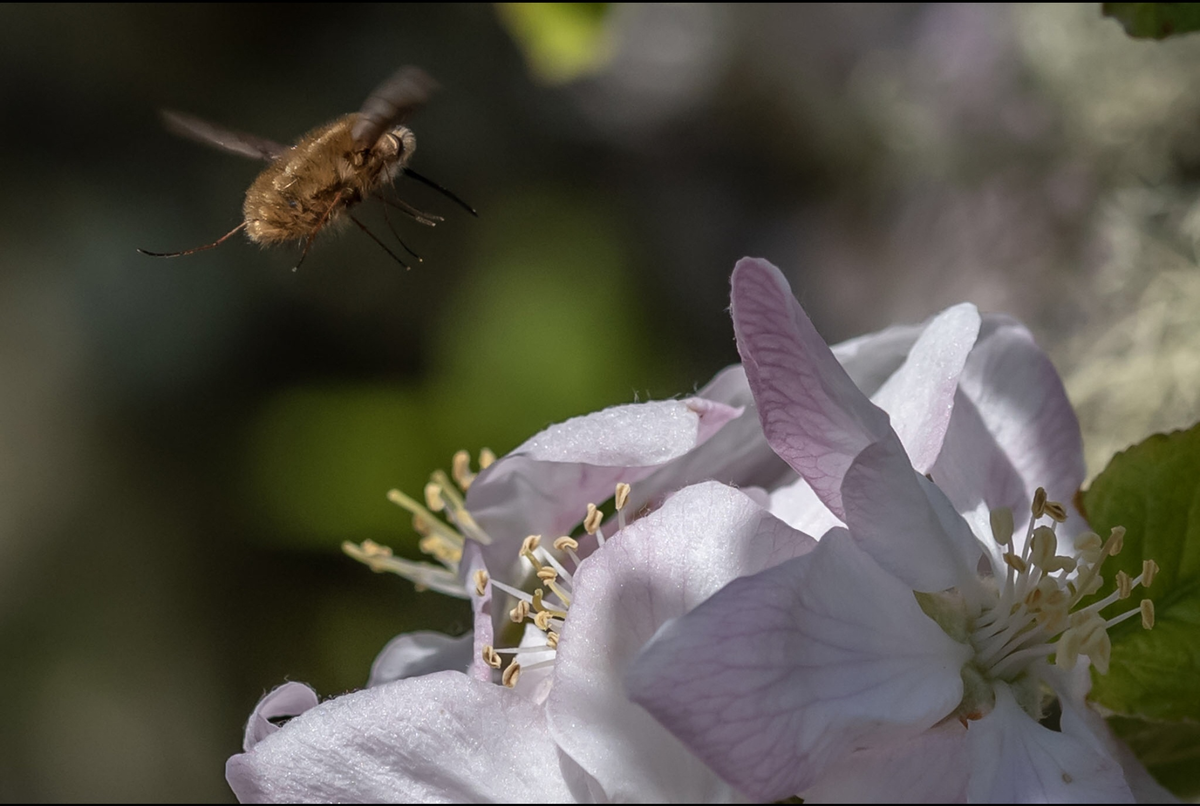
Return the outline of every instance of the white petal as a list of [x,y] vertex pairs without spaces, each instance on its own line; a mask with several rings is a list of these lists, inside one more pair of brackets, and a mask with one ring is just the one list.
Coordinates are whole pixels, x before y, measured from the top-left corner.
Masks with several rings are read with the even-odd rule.
[[877,332],[860,336],[832,346],[831,350],[852,380],[866,396],[872,397],[887,380],[906,360],[913,345],[926,327],[922,325],[893,326]]
[[279,730],[280,726],[269,720],[295,717],[316,706],[319,700],[315,691],[307,685],[295,682],[288,682],[276,688],[260,699],[245,726],[243,747],[247,752],[260,741]]
[[628,693],[737,788],[759,801],[785,798],[817,783],[831,766],[855,748],[882,746],[917,736],[951,713],[962,697],[961,667],[971,655],[970,647],[954,642],[920,610],[911,589],[884,571],[841,529],[824,536],[813,552],[752,576],[736,579],[689,614],[665,626],[634,663],[626,677]]
[[455,672],[398,681],[335,698],[305,712],[246,753],[232,757],[226,767],[227,780],[241,802],[564,802],[572,799],[540,708],[503,687],[477,681]]
[[966,802],[969,769],[966,741],[966,729],[959,722],[952,720],[911,739],[882,747],[855,751],[830,768],[816,785],[800,793],[806,803],[951,803]]
[[585,517],[587,503],[601,503],[613,495],[617,482],[635,483],[704,442],[743,412],[739,409],[699,397],[617,406],[551,426],[481,472],[469,489],[465,504],[481,526],[494,540],[483,552],[492,573],[506,575],[524,537],[539,533],[550,539],[569,532]]
[[1107,755],[1098,751],[1092,742],[1042,727],[1020,708],[1007,684],[997,684],[995,709],[982,719],[971,723],[968,733],[972,772],[968,792],[969,799],[974,802],[1024,803],[1030,802],[1067,803],[1102,802],[1132,802],[1133,798],[1119,764]]
[[845,525],[819,499],[805,479],[799,478],[790,484],[771,493],[769,507],[771,514],[794,528],[818,537],[832,528]]
[[906,361],[872,397],[872,401],[888,413],[893,427],[907,451],[913,466],[920,473],[927,472],[938,456],[949,422],[960,375],[979,332],[980,316],[975,307],[967,302],[945,310],[932,320],[915,343]]
[[450,670],[465,672],[472,662],[474,635],[470,632],[459,637],[453,637],[433,631],[420,631],[398,635],[386,644],[372,664],[368,687],[372,687],[399,679]]
[[656,511],[625,528],[582,564],[574,578],[574,597],[558,647],[554,684],[548,703],[550,728],[562,748],[600,783],[609,799],[620,801],[709,801],[731,799],[733,792],[645,712],[627,699],[622,683],[627,664],[666,620],[682,615],[739,574],[751,573],[811,549],[813,541],[768,515],[742,493],[714,482],[682,489]]
[[860,453],[846,473],[842,496],[846,511],[846,523],[855,540],[885,569],[909,585],[910,590],[935,592],[958,586],[966,596],[975,595],[979,584],[976,569],[982,549],[971,530],[937,488],[912,469],[902,448],[894,441],[875,443]]

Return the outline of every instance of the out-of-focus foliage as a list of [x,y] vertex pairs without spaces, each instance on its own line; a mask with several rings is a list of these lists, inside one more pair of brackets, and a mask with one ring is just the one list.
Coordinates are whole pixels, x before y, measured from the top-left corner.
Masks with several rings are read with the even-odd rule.
[[1161,782],[1187,797],[1200,791],[1194,765],[1200,758],[1196,740],[1200,735],[1200,703],[1194,682],[1200,678],[1200,428],[1200,424],[1186,431],[1155,435],[1117,455],[1083,495],[1083,505],[1091,524],[1102,536],[1119,524],[1127,529],[1123,550],[1104,564],[1104,579],[1109,583],[1082,605],[1108,594],[1118,570],[1135,577],[1142,573],[1143,560],[1154,560],[1161,569],[1150,586],[1106,610],[1105,616],[1115,615],[1145,597],[1155,602],[1154,629],[1144,630],[1136,617],[1111,628],[1112,658],[1108,674],[1094,673],[1093,700],[1124,718],[1116,723]]
[[563,83],[599,69],[611,54],[611,41],[605,23],[611,3],[497,3],[496,7],[501,19],[522,49],[531,70],[541,81],[550,84]]
[[1200,30],[1200,3],[1102,3],[1103,14],[1119,21],[1129,36],[1136,38],[1164,39],[1168,37]]

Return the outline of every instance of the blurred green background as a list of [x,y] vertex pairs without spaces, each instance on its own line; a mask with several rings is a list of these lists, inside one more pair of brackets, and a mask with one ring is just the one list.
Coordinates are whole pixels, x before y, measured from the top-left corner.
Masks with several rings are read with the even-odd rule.
[[[548,6],[2,6],[0,15],[0,539],[0,800],[230,800],[222,769],[258,696],[287,678],[310,682],[325,696],[364,685],[373,655],[396,633],[419,628],[462,632],[467,614],[461,604],[369,572],[338,553],[341,540],[373,539],[412,556],[414,534],[384,493],[393,486],[413,492],[459,448],[509,450],[544,425],[606,405],[689,392],[737,357],[726,312],[728,275],[737,257],[760,254],[779,264],[830,341],[925,316],[963,299],[1025,319],[1057,362],[1083,420],[1091,473],[1125,444],[1200,416],[1200,275],[1195,260],[1200,231],[1200,37],[1134,42],[1090,6],[905,6]],[[295,252],[232,241],[217,250],[166,262],[137,255],[134,247],[165,251],[205,244],[238,223],[244,190],[261,166],[168,136],[155,114],[167,106],[284,141],[349,110],[401,63],[424,66],[445,88],[411,123],[420,143],[413,166],[474,204],[478,221],[411,181],[398,184],[404,199],[447,217],[434,231],[395,221],[425,262],[405,272],[357,230],[321,238],[298,273]],[[385,237],[380,211],[364,204],[366,221]]]

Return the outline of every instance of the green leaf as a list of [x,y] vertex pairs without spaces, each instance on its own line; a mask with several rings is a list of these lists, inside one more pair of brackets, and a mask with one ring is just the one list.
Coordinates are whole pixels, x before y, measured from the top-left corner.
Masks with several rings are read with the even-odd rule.
[[1148,38],[1160,40],[1171,36],[1200,30],[1200,3],[1102,3],[1102,13],[1119,21],[1125,29],[1128,35],[1134,38]]
[[1200,724],[1192,722],[1153,722],[1123,717],[1111,717],[1109,723],[1119,737],[1127,743],[1160,784],[1185,800],[1195,800],[1200,794],[1200,778],[1196,773],[1200,760]]
[[[1141,573],[1143,560],[1154,559],[1161,569],[1149,589],[1137,588],[1132,598],[1110,605],[1103,614],[1110,617],[1134,606],[1141,597],[1151,598],[1155,607],[1155,626],[1144,631],[1136,617],[1111,628],[1112,658],[1108,675],[1094,674],[1093,700],[1116,714],[1154,720],[1200,720],[1200,699],[1196,688],[1200,675],[1200,424],[1185,431],[1156,435],[1116,455],[1082,497],[1082,506],[1093,528],[1104,537],[1115,525],[1127,528],[1123,551],[1105,563],[1102,574],[1110,584],[1119,569],[1134,577]],[[1112,585],[1107,583],[1096,596],[1107,594]]]

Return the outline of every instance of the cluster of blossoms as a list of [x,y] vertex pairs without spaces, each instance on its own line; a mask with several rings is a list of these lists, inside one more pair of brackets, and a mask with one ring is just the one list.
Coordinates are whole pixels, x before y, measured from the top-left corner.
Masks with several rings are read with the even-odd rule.
[[1102,563],[1120,550],[1121,530],[1102,540],[1069,504],[1084,475],[1078,425],[1053,367],[1020,324],[959,304],[921,326],[895,328],[828,348],[773,265],[747,258],[733,271],[731,308],[742,364],[723,371],[692,398],[615,407],[551,427],[499,460],[485,453],[475,474],[465,454],[426,488],[424,505],[398,492],[390,497],[410,512],[433,564],[404,561],[374,543],[345,549],[372,567],[472,601],[475,629],[459,639],[422,632],[397,637],[380,654],[366,689],[320,703],[311,688],[290,682],[263,698],[247,725],[244,750],[227,765],[228,782],[242,801],[770,801],[799,796],[808,801],[1125,801],[1168,797],[1086,703],[1091,666],[1107,671],[1109,626],[1133,616],[1153,626],[1153,604],[1126,600],[1153,581],[1156,565],[1105,583]]

